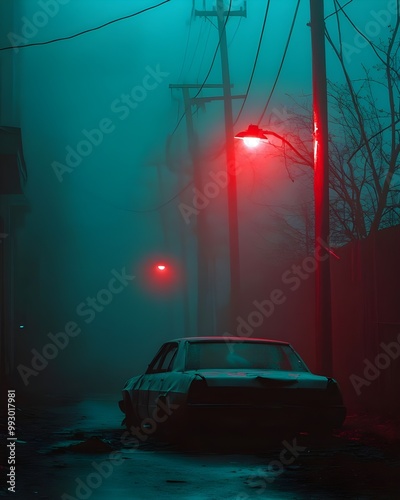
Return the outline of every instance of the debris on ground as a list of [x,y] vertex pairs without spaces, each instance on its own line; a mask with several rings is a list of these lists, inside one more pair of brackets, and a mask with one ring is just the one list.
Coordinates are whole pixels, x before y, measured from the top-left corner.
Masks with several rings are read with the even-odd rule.
[[113,449],[109,442],[97,436],[93,436],[79,443],[59,448],[53,451],[56,453],[63,453],[67,452],[84,453],[89,453],[87,454],[96,453],[109,453],[113,451]]

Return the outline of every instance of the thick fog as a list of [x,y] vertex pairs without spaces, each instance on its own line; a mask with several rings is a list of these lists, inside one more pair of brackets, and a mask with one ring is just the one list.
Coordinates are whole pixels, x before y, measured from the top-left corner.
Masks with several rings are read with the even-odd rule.
[[[43,371],[28,378],[31,390],[52,390],[61,384],[68,393],[82,388],[90,391],[119,390],[125,379],[144,370],[163,341],[197,333],[197,215],[183,216],[182,205],[193,201],[193,167],[188,144],[182,90],[168,88],[172,84],[204,84],[219,41],[215,18],[196,17],[195,9],[212,8],[213,0],[172,0],[156,8],[70,39],[0,53],[6,64],[14,61],[15,106],[8,116],[3,113],[2,124],[21,127],[28,178],[25,190],[30,209],[18,237],[17,301],[21,327],[18,331],[18,362],[30,365],[33,348],[40,352],[53,334],[75,328],[74,334]],[[237,163],[243,170],[237,178],[242,292],[241,309],[236,315],[245,317],[254,300],[262,300],[281,285],[281,274],[300,258],[313,253],[305,231],[312,232],[312,171],[306,166],[287,166],[277,152],[266,147],[257,157],[240,143],[235,145]],[[26,24],[43,8],[34,0],[15,1],[12,26],[3,21],[1,47],[11,44],[10,33],[25,34],[23,44],[43,42],[73,35],[158,4],[149,0],[71,0],[58,3],[58,11],[35,33]],[[311,104],[311,46],[308,2],[302,0],[282,71],[261,126],[283,131],[290,125],[290,109],[298,102]],[[235,128],[236,133],[257,122],[270,93],[280,66],[297,0],[272,0],[263,41],[249,96]],[[203,209],[208,225],[206,245],[210,258],[211,280],[207,313],[210,336],[231,333],[226,319],[229,297],[229,256],[226,187]],[[246,17],[230,17],[226,28],[233,95],[245,94],[253,67],[267,0],[248,0]],[[300,293],[291,297],[252,336],[290,340],[308,363],[313,364],[314,354],[306,337],[312,327],[313,293],[311,276]],[[223,101],[211,100],[192,110],[204,178],[225,168]],[[342,39],[349,45],[348,66],[353,79],[360,77],[363,64],[370,65],[371,49],[358,42],[357,33],[349,23],[342,23]],[[381,27],[375,38],[387,36],[386,30],[370,13],[389,8],[384,0],[355,0],[345,10],[362,30],[370,21]],[[336,58],[327,44],[328,79],[340,83],[344,79]],[[221,64],[218,52],[206,83],[221,84]],[[166,264],[170,282],[162,283],[155,266]],[[336,16],[325,19],[333,38],[337,39]],[[222,96],[222,89],[203,89],[199,96]],[[325,17],[335,11],[334,1],[325,1]],[[235,119],[243,101],[235,98],[232,111]],[[232,10],[238,9],[244,2],[232,0]],[[298,324],[303,313],[306,323]]]

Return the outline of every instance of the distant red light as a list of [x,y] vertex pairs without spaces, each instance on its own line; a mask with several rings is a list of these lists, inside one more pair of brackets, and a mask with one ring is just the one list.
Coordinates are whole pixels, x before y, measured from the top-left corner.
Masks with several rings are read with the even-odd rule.
[[158,297],[164,299],[169,296],[173,297],[175,294],[180,292],[183,280],[182,265],[179,259],[170,256],[160,252],[160,253],[148,255],[136,264],[138,280],[143,291],[149,292],[154,299]]

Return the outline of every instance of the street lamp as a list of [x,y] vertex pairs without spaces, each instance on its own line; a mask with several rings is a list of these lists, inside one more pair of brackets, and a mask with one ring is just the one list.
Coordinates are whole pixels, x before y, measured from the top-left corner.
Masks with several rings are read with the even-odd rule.
[[240,132],[234,137],[237,139],[241,139],[247,147],[252,148],[256,148],[260,142],[269,142],[267,137],[264,134],[264,130],[260,129],[258,125],[250,125],[246,131]]
[[279,139],[286,145],[295,152],[298,157],[302,159],[305,163],[307,165],[313,166],[311,159],[306,157],[289,141],[286,138],[272,130],[262,129],[257,125],[249,125],[248,129],[235,135],[235,139],[243,140],[244,144],[248,147],[252,149],[256,148],[261,142],[270,143],[267,135],[275,137]]

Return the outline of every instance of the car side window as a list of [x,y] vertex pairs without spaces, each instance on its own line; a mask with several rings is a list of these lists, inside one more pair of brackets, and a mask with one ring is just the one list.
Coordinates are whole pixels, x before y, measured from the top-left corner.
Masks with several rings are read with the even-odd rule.
[[175,343],[170,343],[163,346],[150,365],[146,373],[156,373],[165,372],[171,370],[178,348],[178,345]]
[[167,344],[163,346],[162,347],[153,359],[151,363],[150,363],[146,373],[153,373],[159,371],[159,368],[163,359],[164,359],[165,355],[169,348],[169,344]]
[[171,371],[173,366],[173,363],[177,353],[178,347],[177,345],[172,344],[171,347],[166,354],[163,359],[160,367],[160,371],[163,372]]

